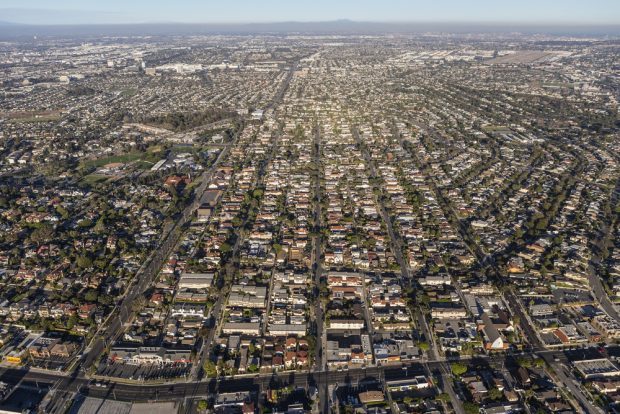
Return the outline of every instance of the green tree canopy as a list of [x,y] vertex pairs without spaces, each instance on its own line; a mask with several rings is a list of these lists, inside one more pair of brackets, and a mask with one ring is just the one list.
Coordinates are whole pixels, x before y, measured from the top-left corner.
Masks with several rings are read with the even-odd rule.
[[466,365],[458,362],[456,363],[451,364],[451,369],[452,373],[456,376],[460,376],[466,373],[468,369]]
[[29,238],[34,242],[38,244],[44,243],[49,241],[52,237],[54,233],[54,227],[49,223],[43,223],[42,225],[34,229]]

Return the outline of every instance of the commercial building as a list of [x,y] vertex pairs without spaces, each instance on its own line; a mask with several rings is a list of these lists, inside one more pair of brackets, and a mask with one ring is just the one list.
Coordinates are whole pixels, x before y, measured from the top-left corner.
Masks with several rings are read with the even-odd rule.
[[620,368],[613,362],[605,358],[579,361],[573,362],[573,365],[578,372],[586,379],[590,379],[614,377],[620,377]]

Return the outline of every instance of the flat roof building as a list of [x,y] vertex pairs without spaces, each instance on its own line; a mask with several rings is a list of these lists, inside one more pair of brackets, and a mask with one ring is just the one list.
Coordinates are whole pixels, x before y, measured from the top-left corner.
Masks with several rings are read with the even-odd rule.
[[573,365],[585,379],[613,377],[620,377],[620,368],[614,363],[608,359],[604,358],[597,359],[580,361],[574,361]]
[[206,289],[212,286],[215,277],[214,273],[183,273],[180,277],[178,287],[180,289]]

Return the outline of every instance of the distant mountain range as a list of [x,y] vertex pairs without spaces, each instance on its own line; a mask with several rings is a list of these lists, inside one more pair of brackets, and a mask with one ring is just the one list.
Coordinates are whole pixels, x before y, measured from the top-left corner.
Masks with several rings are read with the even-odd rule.
[[364,22],[348,20],[337,20],[321,22],[304,22],[240,23],[143,23],[56,25],[25,24],[8,21],[0,21],[0,38],[30,37],[35,35],[46,36],[95,36],[99,35],[114,36],[214,34],[264,34],[268,33],[281,34],[292,33],[315,34],[360,34],[437,32],[452,33],[537,33],[572,35],[620,36],[620,25],[563,25],[477,23],[441,22],[434,23],[424,22]]

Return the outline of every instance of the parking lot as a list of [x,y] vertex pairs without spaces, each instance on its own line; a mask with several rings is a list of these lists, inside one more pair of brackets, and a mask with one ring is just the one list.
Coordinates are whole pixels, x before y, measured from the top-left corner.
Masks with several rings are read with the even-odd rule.
[[139,365],[135,365],[118,362],[112,362],[110,363],[101,365],[97,371],[97,375],[111,377],[143,381],[170,380],[178,378],[185,378],[190,375],[191,368],[191,364],[185,363],[151,364]]

